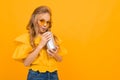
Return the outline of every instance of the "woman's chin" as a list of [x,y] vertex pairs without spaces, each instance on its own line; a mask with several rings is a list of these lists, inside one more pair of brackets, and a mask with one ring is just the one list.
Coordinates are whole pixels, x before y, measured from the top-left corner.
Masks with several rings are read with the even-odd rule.
[[41,33],[41,34],[46,32],[48,30],[42,30],[38,32]]

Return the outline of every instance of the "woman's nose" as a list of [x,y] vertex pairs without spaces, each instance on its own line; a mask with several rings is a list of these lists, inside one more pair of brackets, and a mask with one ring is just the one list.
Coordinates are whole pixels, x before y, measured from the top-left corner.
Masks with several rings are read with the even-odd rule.
[[45,21],[44,26],[47,26],[47,23]]
[[45,21],[44,26],[45,27],[47,27],[47,23]]

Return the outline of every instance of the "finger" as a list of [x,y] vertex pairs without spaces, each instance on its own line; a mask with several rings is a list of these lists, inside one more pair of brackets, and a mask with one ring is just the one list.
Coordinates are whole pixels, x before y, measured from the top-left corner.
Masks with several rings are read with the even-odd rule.
[[47,51],[48,55],[52,57],[53,55],[53,53],[49,52],[51,51],[47,49]]
[[47,53],[52,53],[48,50],[47,48]]
[[52,57],[52,55],[48,53],[49,56]]
[[51,37],[51,34],[47,34],[45,35],[41,35],[45,38],[47,38]]
[[47,49],[47,51],[49,54],[53,54],[53,52],[51,50]]
[[60,49],[58,48],[60,47],[56,46],[57,49]]
[[56,45],[54,49],[52,50],[57,51],[58,51],[59,47],[57,46]]
[[44,36],[51,35],[51,33],[47,32],[46,32],[42,34]]
[[50,35],[45,38],[48,40],[49,40],[53,37]]
[[53,53],[56,53],[58,51],[56,50],[51,49],[50,51]]
[[46,41],[50,40],[51,39],[51,35],[46,35],[41,37]]
[[52,53],[54,53],[54,50],[50,49],[52,50],[48,50]]
[[49,40],[53,37],[50,35],[46,35],[43,37],[47,40]]

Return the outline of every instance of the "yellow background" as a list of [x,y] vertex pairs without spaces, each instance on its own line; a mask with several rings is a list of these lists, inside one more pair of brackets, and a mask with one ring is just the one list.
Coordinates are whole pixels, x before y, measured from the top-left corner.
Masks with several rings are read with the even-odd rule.
[[27,32],[26,30],[26,26],[34,9],[40,5],[45,5],[49,6],[52,10],[53,16],[52,15],[53,22],[53,26],[52,30],[60,36],[64,42],[64,44],[68,51],[68,55],[64,56],[63,61],[59,66],[59,74],[60,80],[120,80],[120,1],[118,0],[2,0],[4,1],[0,1],[0,80],[26,80],[27,72],[27,68],[25,68],[23,64],[13,60],[12,57],[13,52],[15,48],[14,44],[13,43],[14,38],[25,32]]

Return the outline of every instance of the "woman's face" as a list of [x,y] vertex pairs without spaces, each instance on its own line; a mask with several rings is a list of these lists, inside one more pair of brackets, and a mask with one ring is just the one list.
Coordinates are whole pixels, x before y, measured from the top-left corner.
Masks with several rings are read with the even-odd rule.
[[50,26],[50,22],[51,24],[50,19],[50,14],[48,13],[44,13],[36,15],[37,22],[38,26],[38,31],[39,33],[43,33],[47,31]]

